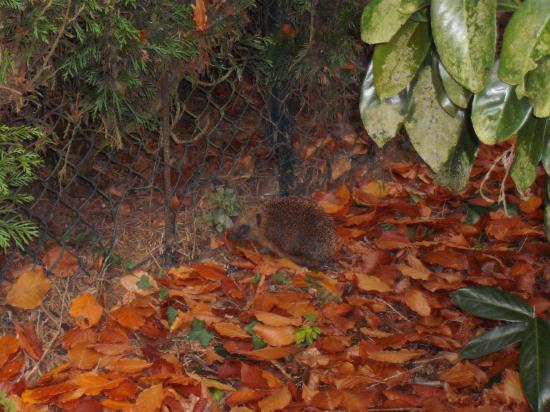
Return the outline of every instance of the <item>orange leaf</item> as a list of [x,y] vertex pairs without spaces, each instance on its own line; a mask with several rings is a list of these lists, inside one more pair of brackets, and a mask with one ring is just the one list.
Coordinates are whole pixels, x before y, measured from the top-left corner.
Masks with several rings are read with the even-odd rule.
[[25,363],[25,356],[18,356],[8,361],[4,365],[0,370],[0,382],[8,381],[13,378],[20,373],[21,370]]
[[363,275],[364,274],[354,273],[355,277],[357,278],[358,284],[359,289],[367,291],[388,292],[393,289],[385,282],[379,278],[375,276]]
[[278,359],[297,353],[300,349],[293,347],[267,347],[265,348],[251,351],[244,353],[249,357],[258,360],[274,360]]
[[1,337],[0,338],[0,369],[4,365],[12,354],[16,353],[19,349],[19,342],[14,335],[6,335]]
[[113,375],[98,374],[95,372],[87,372],[78,375],[72,378],[70,382],[75,384],[79,387],[84,390],[84,394],[93,396],[98,394],[107,389],[112,389],[120,385],[126,378],[121,377],[113,378]]
[[201,277],[207,280],[214,281],[223,281],[228,279],[224,268],[216,263],[208,262],[203,263],[193,265],[193,271],[197,273]]
[[85,346],[96,342],[98,337],[96,332],[90,329],[84,329],[86,330],[78,329],[70,330],[65,333],[62,339],[62,347],[66,350],[81,345]]
[[23,402],[30,404],[45,403],[57,395],[71,391],[77,388],[74,384],[68,383],[62,383],[53,385],[34,389],[26,389],[21,395]]
[[79,266],[77,258],[65,249],[57,245],[55,245],[47,251],[43,258],[43,261],[46,266],[47,270],[51,271],[55,276],[62,277],[68,277],[75,274]]
[[223,336],[234,338],[250,339],[252,337],[238,325],[231,323],[224,322],[220,323],[216,323],[213,325],[216,332]]
[[46,278],[45,272],[42,267],[30,265],[27,265],[17,272],[22,274],[17,279],[10,289],[6,298],[6,302],[12,306],[22,309],[33,309],[37,307],[41,304],[51,285],[51,281]]
[[128,305],[123,305],[118,308],[113,310],[111,314],[118,323],[123,326],[133,330],[137,330],[145,324],[146,318],[143,313],[135,308]]
[[127,343],[96,343],[98,344],[93,344],[86,346],[90,349],[92,349],[101,354],[112,356],[125,354],[130,353],[133,349],[132,345]]
[[195,5],[192,5],[193,11],[193,19],[195,22],[197,31],[202,31],[206,30],[208,26],[207,23],[208,19],[205,5],[204,0],[195,0]]
[[75,320],[80,329],[87,329],[96,325],[100,320],[102,315],[103,309],[97,302],[94,296],[88,293],[85,293],[73,299],[69,313]]
[[452,386],[460,388],[471,386],[475,387],[479,387],[487,382],[488,378],[485,372],[475,365],[469,362],[459,362],[450,369],[443,371],[439,374],[439,378],[447,382]]
[[130,399],[134,399],[137,393],[138,388],[136,384],[129,380],[124,380],[121,384],[114,388],[113,389],[109,389],[105,391],[105,396],[111,399],[120,401]]
[[224,402],[231,406],[236,405],[243,404],[261,399],[263,397],[265,392],[261,390],[256,390],[246,387],[244,387],[236,391],[231,392]]
[[[42,343],[39,339],[37,335],[35,330],[34,325],[29,325],[24,328],[16,324],[15,326],[18,338],[23,349],[29,356],[35,360],[39,360],[43,354],[43,350]],[[0,343],[0,347],[4,348],[4,344]],[[0,356],[0,365],[1,363],[1,354]]]
[[527,403],[523,393],[521,385],[520,377],[519,372],[508,369],[506,369],[501,383],[495,384],[493,385],[492,390],[498,398],[504,402],[508,405],[512,405],[514,403],[521,404],[525,404]]
[[290,345],[294,343],[294,328],[290,326],[271,326],[260,324],[256,324],[253,328],[254,332],[267,343],[272,346],[285,346]]
[[424,355],[424,352],[418,351],[400,350],[402,351],[376,351],[368,352],[368,357],[371,359],[382,362],[395,363],[403,363],[421,356]]
[[106,364],[105,368],[112,371],[126,373],[135,373],[139,372],[153,365],[144,360],[136,358],[124,358],[122,359],[117,359],[113,361]]
[[261,412],[272,412],[278,410],[283,409],[292,401],[292,397],[290,392],[286,386],[282,386],[282,387],[275,391],[270,395],[263,399],[258,402],[259,407]]
[[68,355],[70,364],[74,367],[85,370],[90,370],[97,366],[100,359],[101,355],[95,351],[87,348],[83,345],[79,345],[72,348],[68,351]]
[[417,313],[422,316],[429,316],[431,313],[431,308],[425,295],[423,292],[417,289],[410,289],[405,292],[404,302],[409,308]]
[[331,390],[325,390],[316,394],[311,401],[311,405],[319,408],[325,410],[334,410],[338,409],[341,404],[344,395],[343,391]]
[[255,311],[253,314],[259,321],[267,325],[272,326],[300,326],[302,323],[300,319],[286,317],[269,312],[261,311]]
[[449,250],[442,250],[440,251],[433,251],[426,254],[422,256],[422,260],[427,263],[432,264],[436,264],[447,268],[459,270],[465,270],[469,268],[468,261],[466,255]]
[[348,205],[351,199],[351,194],[346,185],[342,185],[335,192],[325,193],[315,193],[314,196],[318,202],[318,204],[326,213],[331,214],[336,214],[343,211]]
[[135,411],[135,406],[133,403],[121,401],[106,399],[104,399],[100,401],[103,407],[108,408],[108,409],[120,411],[120,410],[125,411]]
[[140,393],[136,401],[136,408],[137,412],[155,412],[161,409],[162,403],[164,399],[164,390],[162,384],[157,384],[146,389]]
[[534,212],[541,206],[542,202],[542,198],[538,196],[533,195],[526,200],[520,202],[519,206],[522,211],[527,214],[530,214]]

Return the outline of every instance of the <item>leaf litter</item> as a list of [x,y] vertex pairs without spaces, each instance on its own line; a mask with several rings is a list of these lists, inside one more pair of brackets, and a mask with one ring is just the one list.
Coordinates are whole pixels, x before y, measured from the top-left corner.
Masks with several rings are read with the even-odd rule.
[[[452,193],[433,184],[426,166],[406,163],[389,164],[394,180],[387,182],[369,181],[312,196],[335,220],[341,244],[333,265],[318,273],[289,262],[223,241],[231,252],[229,264],[210,261],[168,269],[164,275],[135,270],[121,276],[119,284],[124,293],[115,305],[107,308],[105,300],[85,291],[73,299],[66,309],[66,324],[55,339],[42,342],[33,324],[16,324],[13,333],[0,337],[0,388],[19,410],[116,411],[320,411],[325,410],[528,411],[518,375],[518,347],[512,347],[476,360],[461,360],[457,354],[468,341],[495,325],[463,313],[449,300],[449,292],[469,285],[495,285],[528,300],[540,316],[550,305],[548,285],[550,247],[544,238],[541,183],[533,187],[530,197],[521,199],[514,195],[508,182],[509,202],[516,205],[519,214],[512,216],[480,199],[478,187],[501,147],[483,147],[475,164],[470,184],[461,193]],[[39,306],[51,291],[45,268],[30,265],[15,273],[4,300],[12,307],[29,311]],[[71,276],[75,271],[75,257],[54,247],[48,253],[53,276]],[[39,361],[46,351],[57,351],[63,361],[48,371],[39,369]],[[497,200],[501,184],[486,184],[486,196]],[[502,177],[505,171],[496,166],[492,178]],[[33,368],[38,368],[37,379],[26,380]],[[467,205],[479,205],[474,216]]]

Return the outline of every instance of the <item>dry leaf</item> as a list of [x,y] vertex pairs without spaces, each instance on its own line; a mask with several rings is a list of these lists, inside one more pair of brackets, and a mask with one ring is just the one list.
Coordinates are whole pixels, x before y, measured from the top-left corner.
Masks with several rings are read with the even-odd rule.
[[79,266],[77,258],[65,249],[57,245],[55,245],[46,252],[43,258],[43,261],[46,266],[47,270],[51,271],[55,276],[62,277],[68,277],[75,274]]
[[294,328],[290,326],[271,326],[260,324],[256,324],[253,328],[254,332],[268,344],[272,346],[285,346],[290,345],[294,343]]
[[28,265],[19,270],[20,275],[10,289],[7,295],[6,302],[10,305],[22,309],[33,309],[37,307],[41,304],[51,285],[51,281],[47,279],[44,269],[39,266]]
[[161,407],[163,402],[164,396],[163,384],[157,384],[146,389],[140,393],[136,401],[136,412],[154,412],[159,411]]
[[365,275],[357,273],[353,274],[357,279],[359,289],[367,291],[371,291],[382,292],[382,293],[391,291],[392,289],[388,284],[379,278],[374,276]]
[[276,314],[270,312],[260,311],[255,311],[254,316],[261,322],[267,325],[272,326],[299,326],[303,323],[300,319],[292,318],[287,317]]
[[258,402],[259,407],[261,412],[271,412],[283,409],[289,404],[292,399],[291,393],[286,386],[282,386],[282,387],[275,391],[270,395],[263,399]]
[[69,313],[75,320],[80,329],[88,329],[98,324],[102,315],[103,309],[97,302],[96,298],[92,295],[88,293],[85,293],[73,299]]
[[4,366],[4,365],[10,357],[12,355],[18,351],[20,346],[19,347],[19,342],[15,336],[10,334],[11,335],[5,335],[0,338],[0,368]]
[[233,338],[250,339],[251,337],[246,331],[242,329],[239,325],[231,323],[221,322],[223,323],[215,323],[213,326],[217,333],[223,336]]
[[[16,324],[15,326],[17,335],[22,348],[33,360],[38,360],[42,357],[43,351],[42,343],[39,339],[37,335],[35,330],[34,325],[29,325],[24,328]],[[0,343],[0,348],[4,348],[4,344]],[[1,365],[1,354],[0,356],[0,367]]]
[[427,299],[424,293],[417,289],[410,289],[405,292],[404,302],[409,308],[417,313],[422,316],[429,316],[431,313],[431,308]]

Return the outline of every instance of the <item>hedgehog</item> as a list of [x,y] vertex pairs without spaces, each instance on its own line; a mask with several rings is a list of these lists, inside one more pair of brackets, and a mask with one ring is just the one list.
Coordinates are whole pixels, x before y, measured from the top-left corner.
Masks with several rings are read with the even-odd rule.
[[229,240],[250,240],[274,253],[280,257],[286,257],[303,266],[320,267],[328,263],[334,255],[336,247],[336,235],[332,218],[321,209],[313,200],[300,197],[283,197],[270,200],[259,206],[248,206],[240,215],[235,224],[229,231],[228,236]]

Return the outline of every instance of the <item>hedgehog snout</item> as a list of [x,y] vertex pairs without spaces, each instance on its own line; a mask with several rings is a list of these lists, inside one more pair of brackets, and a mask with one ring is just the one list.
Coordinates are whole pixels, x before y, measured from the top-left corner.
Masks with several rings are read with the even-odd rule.
[[228,235],[228,239],[231,240],[242,240],[246,238],[246,237],[250,232],[250,226],[248,225],[238,225],[229,230]]

